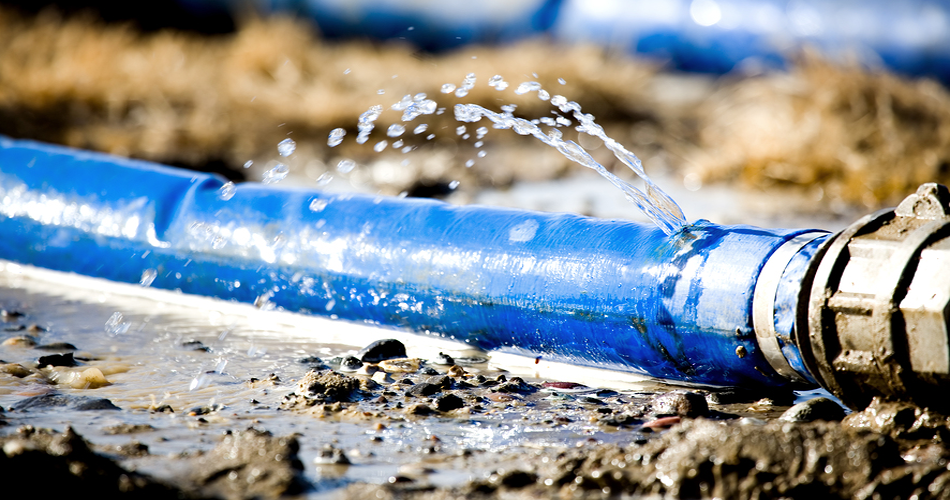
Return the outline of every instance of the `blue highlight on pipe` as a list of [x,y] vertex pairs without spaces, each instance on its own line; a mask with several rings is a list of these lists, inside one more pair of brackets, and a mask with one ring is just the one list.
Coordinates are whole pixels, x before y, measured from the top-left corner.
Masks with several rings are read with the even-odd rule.
[[[656,227],[626,221],[475,206],[455,206],[434,200],[343,194],[248,183],[237,185],[231,198],[221,197],[222,177],[29,141],[0,139],[0,259],[129,283],[154,273],[154,287],[251,303],[265,300],[283,309],[443,336],[474,346],[576,364],[628,371],[689,383],[726,386],[792,386],[803,384],[776,373],[758,345],[752,319],[753,295],[762,268],[776,249],[807,230],[772,229],[694,222],[669,238]],[[818,237],[797,251],[783,270],[775,292],[775,330],[788,340],[805,265],[825,237]],[[779,342],[789,363],[809,383],[814,383],[792,342]]]

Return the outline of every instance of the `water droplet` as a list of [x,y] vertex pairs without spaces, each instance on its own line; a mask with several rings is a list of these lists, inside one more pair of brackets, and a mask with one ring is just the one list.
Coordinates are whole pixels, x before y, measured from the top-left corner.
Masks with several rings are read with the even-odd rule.
[[539,119],[540,123],[542,123],[549,126],[555,126],[557,125],[554,119],[550,117],[543,117]]
[[471,159],[470,159],[465,162],[465,167],[470,168],[475,165],[475,161]]
[[486,151],[480,151],[477,153],[477,157],[482,158],[484,158],[486,155],[487,154]]
[[270,184],[278,182],[286,178],[289,172],[289,169],[287,165],[278,162],[274,167],[264,173],[262,179],[262,183],[266,184]]
[[316,180],[317,184],[321,186],[325,186],[331,182],[334,176],[329,172],[323,172]]
[[248,160],[248,161],[244,163],[243,167],[246,169],[251,167],[253,165],[253,161],[252,160]]
[[429,125],[425,124],[420,124],[414,128],[413,133],[418,135],[426,131]]
[[503,112],[510,114],[514,112],[516,110],[517,106],[516,104],[508,104],[506,105],[502,105],[501,108]]
[[309,206],[309,209],[314,212],[319,212],[325,209],[328,204],[327,200],[319,198],[314,198],[316,199],[312,200]]
[[414,102],[418,103],[423,101],[427,99],[427,94],[425,93],[417,93],[412,98]]
[[398,124],[393,124],[388,127],[387,134],[390,137],[398,137],[402,135],[405,131],[405,126]]
[[452,180],[448,185],[449,189],[455,190],[460,184],[461,183],[457,180]]
[[520,95],[533,91],[537,91],[541,89],[541,85],[537,82],[532,81],[530,82],[524,82],[519,85],[515,90],[515,94]]
[[455,85],[450,83],[447,83],[442,85],[441,90],[442,93],[447,94],[451,93],[456,90],[456,86]]
[[476,148],[480,148],[484,145],[483,141],[478,141],[473,144],[473,146]]
[[219,189],[218,196],[221,199],[226,201],[231,199],[234,195],[236,190],[234,182],[227,182]]
[[401,148],[403,145],[403,140],[400,139],[392,143],[393,148]]
[[538,98],[541,100],[548,100],[550,99],[550,95],[546,90],[542,89],[541,89],[539,90],[538,91]]
[[477,139],[482,139],[488,132],[488,128],[483,126],[476,129],[476,135]]
[[288,138],[281,141],[278,145],[278,151],[281,156],[285,157],[289,156],[295,152],[296,146],[296,142],[293,140]]
[[563,96],[559,95],[556,95],[551,98],[551,104],[552,104],[559,107],[566,105],[567,101],[567,99]]
[[571,125],[571,121],[569,119],[559,116],[556,119],[556,123],[562,126],[569,126]]
[[439,107],[436,113],[436,115],[441,115],[444,113],[445,109],[444,107]]
[[386,148],[388,144],[388,140],[381,140],[375,145],[373,149],[377,152],[381,152]]
[[463,140],[466,140],[470,138],[470,135],[466,133],[462,137]]
[[342,73],[345,74],[349,74],[351,71],[352,70],[348,68]]
[[157,271],[154,269],[145,269],[142,274],[140,280],[139,284],[144,287],[149,287],[153,283],[157,276]]
[[334,147],[338,145],[342,142],[346,132],[343,128],[335,128],[330,132],[327,144],[331,147]]
[[354,170],[356,166],[355,161],[348,159],[341,159],[337,165],[336,170],[344,174],[348,173]]
[[456,127],[456,134],[460,136],[466,133],[466,127],[463,125]]
[[212,244],[212,248],[214,249],[218,249],[222,248],[226,245],[227,241],[226,239],[221,236],[217,236],[213,239]]
[[114,312],[105,324],[104,331],[113,336],[115,336],[126,333],[132,324],[129,322],[123,322],[123,315],[119,312]]
[[566,82],[564,78],[558,78],[558,82],[562,85],[566,85]]
[[435,138],[436,137],[435,134],[430,134],[427,136],[427,140],[431,140]]
[[539,224],[536,220],[528,219],[516,225],[509,230],[509,241],[514,242],[526,242],[533,239],[539,227]]
[[374,123],[382,112],[384,108],[380,105],[375,105],[370,107],[367,111],[360,115],[358,122],[358,132],[357,143],[361,144],[365,143],[368,137],[374,128]]
[[456,97],[463,97],[468,95],[469,91],[473,88],[476,81],[476,77],[475,73],[469,73],[463,80],[462,84],[455,92]]
[[377,90],[377,92],[378,95],[383,95],[385,94],[385,90],[384,89],[381,89]]
[[405,154],[415,149],[413,146],[406,146],[402,148],[401,152],[404,154]]

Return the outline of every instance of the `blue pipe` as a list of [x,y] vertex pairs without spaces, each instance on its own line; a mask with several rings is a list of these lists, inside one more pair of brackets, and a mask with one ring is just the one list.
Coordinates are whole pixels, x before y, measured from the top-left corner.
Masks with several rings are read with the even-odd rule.
[[[249,183],[232,187],[218,176],[35,142],[0,138],[0,259],[128,283],[154,278],[154,287],[251,303],[263,297],[283,309],[443,336],[488,350],[498,350],[576,364],[629,371],[682,382],[723,386],[798,386],[815,384],[790,338],[804,268],[828,235],[812,231],[717,225],[704,221],[694,222],[669,237],[656,227],[626,221],[475,206],[455,206],[432,200],[330,193]],[[754,328],[753,301],[766,296],[766,328]],[[772,289],[760,292],[766,281],[775,281]],[[774,362],[778,349],[786,364]]]

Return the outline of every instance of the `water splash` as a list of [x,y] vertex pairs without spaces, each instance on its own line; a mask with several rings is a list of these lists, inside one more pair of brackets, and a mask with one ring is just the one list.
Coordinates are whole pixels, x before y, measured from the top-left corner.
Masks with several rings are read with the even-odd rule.
[[289,156],[295,152],[296,148],[296,142],[290,138],[280,141],[277,147],[278,148],[278,152],[281,156],[285,157]]
[[[571,113],[578,122],[577,131],[600,139],[615,156],[641,178],[645,185],[645,192],[613,174],[595,160],[576,142],[562,139],[561,131],[553,128],[547,135],[535,124],[528,120],[512,116],[513,106],[506,106],[503,113],[496,113],[476,104],[456,104],[454,109],[456,120],[472,124],[486,118],[493,122],[495,129],[510,129],[521,135],[530,135],[553,147],[570,160],[596,171],[624,193],[625,197],[632,202],[667,234],[671,234],[686,224],[685,216],[679,206],[646,175],[638,158],[604,133],[603,129],[595,123],[592,115],[583,113],[579,104],[557,95],[551,98],[551,103],[558,107],[563,113]],[[525,92],[536,90],[533,85],[528,85]]]
[[341,143],[342,143],[343,139],[347,132],[342,128],[336,128],[331,131],[328,138],[328,147],[335,147]]

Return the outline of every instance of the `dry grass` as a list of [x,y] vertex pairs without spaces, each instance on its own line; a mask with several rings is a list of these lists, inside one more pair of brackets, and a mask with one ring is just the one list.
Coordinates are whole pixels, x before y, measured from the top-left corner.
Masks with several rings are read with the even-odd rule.
[[[939,84],[831,66],[810,57],[789,74],[714,82],[700,101],[671,99],[651,64],[589,46],[559,47],[540,39],[500,48],[472,47],[445,55],[420,54],[405,46],[352,42],[332,45],[321,41],[306,24],[286,18],[249,19],[232,35],[205,36],[172,31],[144,34],[124,25],[106,25],[82,16],[64,18],[51,11],[25,18],[0,8],[0,133],[199,168],[215,162],[237,170],[249,159],[261,162],[276,156],[275,144],[289,135],[299,143],[298,160],[312,178],[346,155],[364,165],[352,179],[392,194],[414,184],[461,179],[467,187],[558,176],[570,168],[566,160],[534,141],[503,133],[490,134],[486,147],[490,155],[471,170],[461,165],[475,154],[470,145],[456,138],[451,112],[425,120],[440,137],[406,157],[390,149],[381,155],[353,142],[357,116],[373,104],[390,105],[403,95],[425,92],[448,108],[459,99],[438,93],[443,82],[458,83],[470,71],[481,78],[466,100],[496,109],[502,104],[516,102],[521,116],[542,117],[551,111],[549,103],[498,92],[484,84],[489,75],[501,74],[512,84],[535,79],[554,92],[562,91],[600,119],[609,133],[644,158],[661,157],[672,168],[707,181],[739,181],[762,190],[783,186],[811,190],[826,202],[893,203],[924,181],[950,182],[950,93]],[[333,150],[326,146],[327,133],[338,126],[349,130],[348,141]],[[399,119],[391,110],[380,119],[381,128]],[[556,79],[565,78],[570,85],[561,88]],[[371,143],[384,137],[378,130]],[[600,150],[594,156],[609,162]]]

